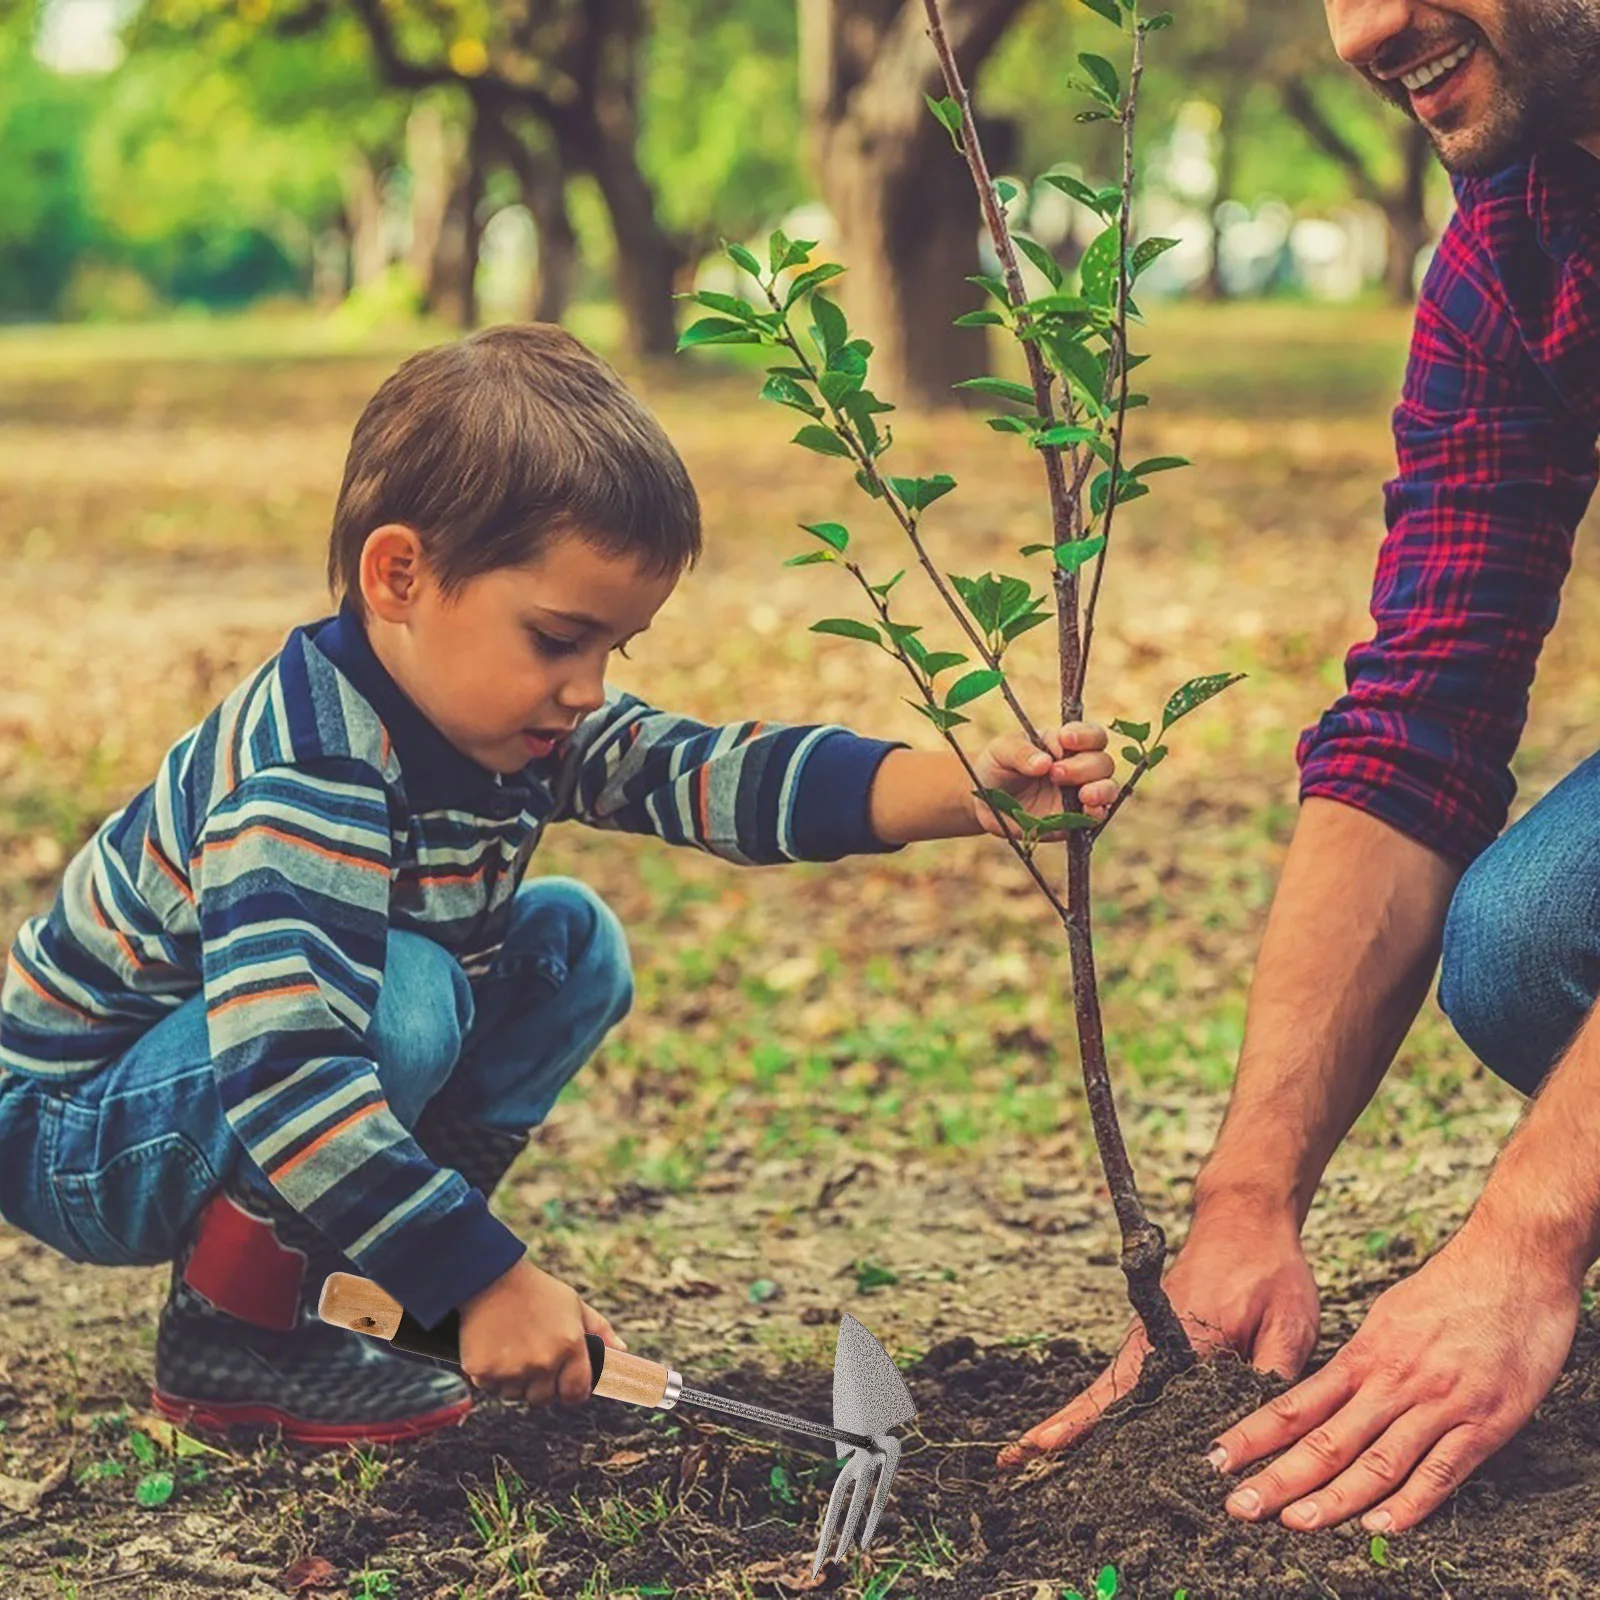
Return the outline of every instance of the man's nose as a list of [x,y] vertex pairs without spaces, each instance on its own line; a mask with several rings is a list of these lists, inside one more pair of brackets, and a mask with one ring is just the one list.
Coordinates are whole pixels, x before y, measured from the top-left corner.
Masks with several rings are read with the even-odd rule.
[[1417,22],[1419,13],[1427,9],[1412,0],[1325,0],[1329,27],[1336,53],[1343,61],[1356,68],[1367,68],[1390,40],[1398,37]]

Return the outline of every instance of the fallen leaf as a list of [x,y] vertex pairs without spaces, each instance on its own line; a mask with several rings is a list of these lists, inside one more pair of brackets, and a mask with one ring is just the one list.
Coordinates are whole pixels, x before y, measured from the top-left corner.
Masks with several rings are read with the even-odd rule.
[[325,1558],[313,1555],[304,1557],[290,1565],[283,1573],[279,1581],[293,1592],[299,1592],[309,1589],[334,1587],[338,1580],[338,1569]]
[[599,1464],[601,1470],[615,1469],[624,1470],[648,1460],[646,1453],[630,1450],[621,1450]]
[[16,1513],[32,1513],[44,1498],[66,1479],[71,1460],[69,1456],[39,1479],[31,1481],[0,1475],[0,1507]]
[[813,1576],[810,1569],[813,1557],[796,1555],[784,1560],[765,1561],[745,1567],[742,1574],[746,1579],[773,1584],[782,1589],[794,1591],[808,1591],[822,1588],[829,1580],[825,1569]]

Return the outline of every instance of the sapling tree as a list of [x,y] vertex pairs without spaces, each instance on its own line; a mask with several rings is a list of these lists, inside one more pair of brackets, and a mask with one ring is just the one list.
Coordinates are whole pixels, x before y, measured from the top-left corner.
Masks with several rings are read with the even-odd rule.
[[[804,416],[793,442],[852,468],[858,488],[895,522],[963,637],[956,648],[935,648],[921,626],[898,615],[896,589],[907,569],[875,582],[858,557],[848,527],[835,521],[801,524],[818,544],[784,564],[842,566],[859,587],[868,616],[833,616],[812,624],[812,631],[859,640],[897,660],[916,691],[911,703],[957,755],[1000,836],[1056,912],[1066,934],[1082,1073],[1094,1134],[1121,1232],[1121,1267],[1153,1348],[1143,1378],[1152,1385],[1194,1361],[1192,1346],[1160,1283],[1167,1250],[1163,1232],[1144,1210],[1117,1114],[1106,1053],[1092,939],[1091,864],[1097,843],[1146,776],[1165,758],[1173,725],[1238,679],[1229,673],[1191,679],[1167,699],[1158,723],[1113,720],[1129,769],[1115,803],[1098,823],[1064,790],[1062,811],[1037,817],[1003,789],[984,787],[957,734],[974,702],[997,693],[1033,745],[1051,750],[1006,675],[1007,655],[1019,637],[1055,617],[1061,723],[1081,721],[1098,605],[1118,506],[1148,494],[1153,475],[1190,464],[1180,456],[1131,457],[1126,448],[1126,417],[1148,399],[1130,391],[1129,374],[1147,358],[1130,350],[1128,328],[1142,320],[1131,292],[1139,275],[1175,241],[1131,236],[1136,111],[1148,37],[1170,24],[1170,14],[1141,17],[1138,0],[1083,0],[1130,48],[1126,80],[1105,56],[1083,52],[1073,85],[1092,99],[1079,121],[1112,120],[1122,127],[1122,181],[1099,188],[1057,173],[1042,178],[1090,210],[1103,225],[1081,259],[1074,286],[1039,242],[1011,229],[1006,212],[1020,191],[990,174],[937,0],[923,0],[948,93],[927,103],[970,170],[1002,272],[973,278],[986,300],[958,322],[1006,331],[1020,346],[1028,381],[978,374],[961,386],[1006,404],[988,426],[1017,436],[1042,462],[1050,509],[1051,541],[1020,548],[1023,560],[1047,559],[1049,592],[1036,591],[1033,578],[990,571],[971,577],[940,569],[925,533],[932,507],[958,487],[950,475],[896,476],[887,469],[894,407],[868,387],[872,344],[853,334],[841,309],[821,290],[845,269],[835,262],[812,263],[813,242],[772,234],[765,263],[740,243],[725,244],[728,257],[759,286],[760,300],[709,291],[691,296],[708,313],[684,331],[679,348],[754,343],[776,351],[761,396]],[[1065,881],[1058,888],[1046,873],[1043,845],[1065,842]],[[1030,296],[1019,266],[1019,252],[1039,270],[1048,292]],[[795,326],[808,313],[804,338]]]

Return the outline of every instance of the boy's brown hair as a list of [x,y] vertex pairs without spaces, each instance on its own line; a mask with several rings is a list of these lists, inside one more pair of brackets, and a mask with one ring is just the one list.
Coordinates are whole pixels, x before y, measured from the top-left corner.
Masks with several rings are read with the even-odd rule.
[[415,530],[431,570],[447,599],[483,572],[531,562],[552,535],[576,531],[609,556],[634,556],[651,575],[681,574],[701,552],[700,507],[686,468],[661,426],[610,366],[557,325],[533,323],[493,327],[410,356],[376,391],[356,424],[334,515],[328,562],[329,586],[364,614],[359,561],[368,534],[388,522]]

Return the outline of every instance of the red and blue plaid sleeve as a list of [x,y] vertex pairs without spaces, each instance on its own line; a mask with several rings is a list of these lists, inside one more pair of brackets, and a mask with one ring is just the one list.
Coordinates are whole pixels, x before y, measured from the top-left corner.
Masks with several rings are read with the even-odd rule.
[[[1596,484],[1595,432],[1545,376],[1551,357],[1559,368],[1600,333],[1600,300],[1586,273],[1564,273],[1540,254],[1526,210],[1506,191],[1479,208],[1461,205],[1444,236],[1423,284],[1402,396],[1392,416],[1399,472],[1384,486],[1387,533],[1379,554],[1371,605],[1376,633],[1350,650],[1345,663],[1347,691],[1298,741],[1302,797],[1327,797],[1366,811],[1455,862],[1469,864],[1501,831],[1516,787],[1509,767],[1523,727],[1538,654],[1555,618],[1575,532]],[[1531,352],[1524,300],[1539,302],[1538,361]],[[1507,262],[1528,261],[1526,285],[1507,277]]]

